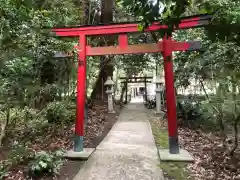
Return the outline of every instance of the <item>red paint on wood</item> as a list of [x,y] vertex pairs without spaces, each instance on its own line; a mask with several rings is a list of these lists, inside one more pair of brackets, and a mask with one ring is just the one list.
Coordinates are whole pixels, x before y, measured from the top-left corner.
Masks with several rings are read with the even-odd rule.
[[172,51],[185,51],[189,49],[190,45],[188,42],[182,42],[170,41],[172,42],[168,42],[172,44],[171,47],[172,47]]
[[119,47],[122,48],[126,48],[128,45],[128,39],[127,34],[120,34],[118,37]]
[[87,47],[87,56],[92,56],[109,55],[128,54],[132,54],[147,53],[153,53],[160,52],[162,51],[159,46],[158,44],[140,44],[136,45],[129,45],[124,48],[122,48],[118,46],[97,47]]
[[[95,47],[87,46],[87,56],[91,56],[110,55],[129,54],[152,53],[156,53],[161,52],[163,51],[163,47],[162,42],[160,42],[157,44],[143,44],[131,45],[127,45],[125,40],[124,39],[124,43],[119,46],[113,46],[99,47]],[[189,49],[190,45],[188,42],[181,42],[171,41],[172,52],[173,51],[186,51]]]
[[172,58],[172,52],[173,50],[171,46],[172,45],[172,41],[170,37],[168,38],[165,36],[164,35],[163,42],[163,46],[164,52],[163,50],[164,62],[165,81],[166,89],[166,95],[167,113],[168,125],[169,137],[177,137],[177,127],[176,108],[175,92],[174,83],[173,65]]
[[85,98],[85,92],[86,86],[85,88],[86,74],[86,36],[81,36],[79,42],[79,51],[78,58],[79,56],[78,63],[77,82],[77,112],[76,116],[75,133],[79,136],[83,136],[84,134],[84,116]]
[[195,27],[199,25],[199,22],[197,21],[188,21],[190,22],[186,22],[180,23],[178,28],[181,29],[185,29],[191,27],[189,28],[194,27]]
[[[84,35],[91,36],[96,35],[113,34],[128,33],[139,32],[138,25],[137,23],[133,23],[131,24],[119,24],[107,25],[91,26],[87,26],[72,28],[54,28],[53,31],[54,32],[59,36],[77,36]],[[201,26],[201,24],[206,24],[208,23],[208,19],[203,19],[202,21],[200,17],[196,17],[192,18],[181,19],[179,26],[175,28],[177,29],[181,29],[190,28]],[[144,30],[146,31],[156,31],[162,29],[168,29],[167,25],[162,25],[158,23],[154,23]]]

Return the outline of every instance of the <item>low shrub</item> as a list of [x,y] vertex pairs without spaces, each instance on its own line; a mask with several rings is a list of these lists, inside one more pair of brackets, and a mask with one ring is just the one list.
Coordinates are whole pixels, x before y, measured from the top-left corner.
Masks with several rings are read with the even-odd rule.
[[179,121],[180,124],[189,125],[192,127],[199,128],[204,127],[205,130],[210,130],[215,129],[213,130],[218,130],[217,126],[216,125],[216,117],[213,115],[212,108],[209,104],[209,102],[205,101],[202,100],[197,97],[193,98],[187,98],[181,99],[179,98],[177,102],[177,114]]
[[8,173],[7,166],[3,163],[1,161],[0,166],[0,179],[2,179],[8,176]]
[[10,160],[12,165],[23,164],[25,164],[29,162],[33,157],[33,153],[28,150],[24,145],[18,144],[20,145],[14,145],[14,146],[11,150],[8,156],[9,160]]
[[63,154],[64,152],[60,150],[59,150],[55,152],[47,152],[43,151],[35,153],[34,158],[29,165],[30,165],[29,170],[29,176],[34,177],[41,177],[45,175],[54,175],[58,174],[58,172],[63,163]]
[[198,102],[194,101],[186,100],[181,100],[183,101],[178,101],[177,104],[177,109],[178,117],[183,119],[186,120],[194,120],[201,119],[202,115],[201,108],[200,109],[200,104]]
[[75,118],[75,112],[71,107],[71,106],[68,102],[64,101],[56,101],[49,103],[42,111],[44,116],[50,124],[51,123],[61,123],[68,120],[73,121]]

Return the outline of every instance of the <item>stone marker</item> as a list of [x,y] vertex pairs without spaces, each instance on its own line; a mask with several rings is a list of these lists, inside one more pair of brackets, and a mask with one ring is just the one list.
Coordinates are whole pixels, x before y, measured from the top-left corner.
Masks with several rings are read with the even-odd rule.
[[161,95],[163,82],[161,81],[160,76],[157,76],[155,81],[156,85],[156,91],[155,89],[156,93],[156,114],[158,114],[162,115],[161,106],[162,102]]
[[115,113],[115,111],[113,107],[113,96],[112,98],[113,91],[113,87],[114,83],[111,78],[110,75],[107,79],[107,80],[104,84],[107,88],[106,92],[108,95],[108,113]]

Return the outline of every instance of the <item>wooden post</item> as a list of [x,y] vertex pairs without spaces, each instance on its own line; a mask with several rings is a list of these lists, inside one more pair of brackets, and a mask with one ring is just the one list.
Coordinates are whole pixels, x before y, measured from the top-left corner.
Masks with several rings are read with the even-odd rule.
[[146,81],[146,77],[145,75],[144,79],[145,93],[145,102],[147,102],[147,86]]
[[78,58],[79,56],[78,63],[77,83],[77,111],[76,115],[75,134],[76,134],[74,146],[74,151],[79,152],[83,151],[83,146],[84,126],[84,116],[85,102],[86,76],[86,37],[85,35],[81,35],[79,41],[79,51]]
[[173,65],[172,58],[172,50],[173,52],[172,45],[172,40],[170,36],[165,35],[163,39],[163,46],[164,66],[165,75],[166,93],[167,113],[168,124],[169,142],[169,150],[171,154],[178,154],[179,152],[178,133],[177,127],[176,108],[175,92],[174,83]]
[[126,91],[125,98],[125,104],[129,103],[128,102],[128,96],[127,98],[128,94],[128,85],[126,80],[125,87],[125,93]]

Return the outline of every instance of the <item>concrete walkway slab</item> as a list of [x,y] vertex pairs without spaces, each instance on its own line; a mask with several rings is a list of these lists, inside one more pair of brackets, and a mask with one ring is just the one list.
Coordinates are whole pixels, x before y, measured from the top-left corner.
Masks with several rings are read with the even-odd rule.
[[74,179],[75,180],[137,180],[135,179],[144,180],[164,180],[162,170],[158,167],[159,162],[157,149],[155,144],[150,125],[148,121],[147,113],[142,103],[140,104],[130,104],[125,107],[122,111],[117,122],[115,124],[109,133],[96,149],[96,150],[91,156],[81,169]]

